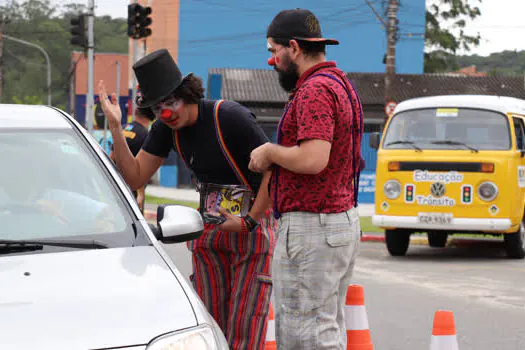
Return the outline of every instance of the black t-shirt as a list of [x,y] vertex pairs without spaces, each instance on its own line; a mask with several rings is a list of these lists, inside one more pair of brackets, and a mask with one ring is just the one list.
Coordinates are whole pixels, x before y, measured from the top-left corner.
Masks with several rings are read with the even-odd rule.
[[124,135],[129,148],[134,157],[139,153],[139,152],[147,137],[148,133],[148,129],[139,123],[134,121],[125,126],[123,132]]
[[[213,111],[215,101],[209,100],[202,100],[199,104],[199,111],[197,121],[194,125],[178,130],[181,150],[184,159],[195,175],[199,182],[221,184],[241,184],[223,153],[216,135]],[[251,172],[248,168],[251,151],[261,145],[269,141],[261,127],[257,124],[255,116],[249,109],[233,101],[225,101],[220,105],[219,114],[219,121],[224,141],[230,153],[255,193],[256,195],[262,178],[262,174]],[[143,147],[144,151],[154,155],[166,158],[172,148],[176,151],[174,131],[168,126],[157,120],[152,126]]]

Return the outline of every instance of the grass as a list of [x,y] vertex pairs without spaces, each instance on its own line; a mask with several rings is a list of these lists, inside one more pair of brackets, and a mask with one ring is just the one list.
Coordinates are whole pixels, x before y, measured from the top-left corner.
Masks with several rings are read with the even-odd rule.
[[361,215],[360,220],[361,229],[363,233],[384,233],[384,230],[378,227],[373,225],[371,221],[371,217],[369,216],[362,216]]
[[[152,205],[167,204],[176,204],[191,207],[196,209],[198,207],[198,203],[194,202],[177,201],[165,198],[157,197],[149,195],[146,195],[145,202]],[[360,222],[362,231],[368,233],[383,233],[383,230],[373,225],[372,226],[371,217],[365,216],[360,218]]]
[[148,204],[154,205],[165,204],[173,204],[182,205],[190,207],[197,209],[198,205],[198,203],[194,202],[181,201],[173,200],[166,198],[157,197],[149,195],[145,195],[145,203]]

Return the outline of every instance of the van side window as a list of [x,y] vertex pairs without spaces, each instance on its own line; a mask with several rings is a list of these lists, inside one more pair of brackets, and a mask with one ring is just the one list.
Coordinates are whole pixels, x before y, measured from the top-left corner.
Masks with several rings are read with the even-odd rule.
[[525,149],[525,129],[524,124],[522,119],[514,117],[513,120],[515,132],[516,142],[516,146],[517,150],[521,150]]

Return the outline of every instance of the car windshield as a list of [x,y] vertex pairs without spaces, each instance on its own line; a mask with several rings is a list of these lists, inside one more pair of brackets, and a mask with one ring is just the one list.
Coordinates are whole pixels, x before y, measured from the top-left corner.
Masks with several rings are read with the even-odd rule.
[[0,174],[0,240],[40,240],[48,238],[57,239],[83,239],[102,240],[107,239],[120,245],[129,245],[134,239],[133,219],[125,209],[107,175],[86,144],[73,130],[44,130],[30,131],[9,129],[0,133],[0,163],[2,167]]
[[493,111],[462,108],[434,108],[426,109],[412,110],[401,112],[394,116],[385,134],[383,148],[394,149],[412,149],[416,147],[420,149],[462,149],[475,151],[480,150],[508,150],[511,146],[510,132],[508,120],[504,115]]

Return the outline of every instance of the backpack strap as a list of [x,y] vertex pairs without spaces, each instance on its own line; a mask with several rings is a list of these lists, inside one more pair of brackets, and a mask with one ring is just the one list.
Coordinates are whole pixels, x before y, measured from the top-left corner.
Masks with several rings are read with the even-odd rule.
[[226,159],[229,163],[233,171],[240,182],[246,186],[251,190],[252,189],[242,172],[229,151],[227,147],[220,127],[219,112],[220,105],[225,101],[223,100],[219,100],[215,102],[213,111],[214,115],[214,121],[216,132],[217,140]]

